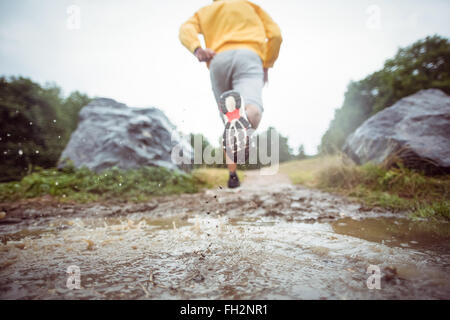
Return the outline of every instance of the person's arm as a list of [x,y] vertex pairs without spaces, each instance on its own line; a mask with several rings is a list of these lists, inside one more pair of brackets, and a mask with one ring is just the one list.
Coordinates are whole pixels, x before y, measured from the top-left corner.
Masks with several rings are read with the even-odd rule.
[[200,24],[199,26],[198,16],[196,12],[194,15],[181,25],[179,32],[179,38],[182,44],[193,54],[197,48],[202,47],[198,38],[198,34],[201,33]]
[[280,48],[282,41],[281,31],[279,27],[265,11],[261,8],[252,2],[248,1],[252,6],[260,18],[264,26],[265,31],[267,40],[265,54],[264,64],[264,68],[272,68],[275,62],[278,57]]
[[210,60],[214,57],[215,53],[213,50],[207,48],[203,49],[198,38],[198,34],[202,32],[201,31],[197,13],[196,13],[180,27],[179,34],[179,38],[182,44],[192,53],[197,57],[200,62],[206,62]]

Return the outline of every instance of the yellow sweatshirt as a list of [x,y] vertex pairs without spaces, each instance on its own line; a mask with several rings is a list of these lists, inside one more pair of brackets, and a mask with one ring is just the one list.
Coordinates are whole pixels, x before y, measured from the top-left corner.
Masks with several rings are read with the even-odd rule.
[[181,42],[192,53],[201,45],[197,34],[203,34],[206,47],[211,49],[218,53],[227,50],[245,48],[252,50],[260,56],[266,69],[272,67],[278,56],[282,38],[279,27],[263,9],[249,1],[243,0],[219,0],[198,10],[195,14],[180,27],[179,36]]

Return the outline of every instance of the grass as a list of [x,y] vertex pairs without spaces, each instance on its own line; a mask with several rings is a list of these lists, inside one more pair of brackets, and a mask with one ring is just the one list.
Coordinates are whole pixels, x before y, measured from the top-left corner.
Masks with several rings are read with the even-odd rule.
[[355,198],[367,205],[382,207],[394,211],[410,211],[414,217],[443,217],[450,220],[450,176],[430,177],[401,166],[388,169],[378,165],[370,164],[359,166],[344,163],[340,156],[329,156],[291,162],[281,165],[281,171],[287,174],[291,179],[295,183],[317,188]]
[[0,183],[0,202],[10,202],[22,199],[36,198],[44,196],[50,196],[59,201],[72,201],[81,203],[112,200],[139,202],[145,201],[155,196],[184,193],[195,193],[204,188],[226,185],[228,174],[225,169],[198,169],[189,174],[170,171],[163,168],[147,167],[131,170],[110,169],[98,174],[84,168],[76,170],[71,166],[62,171],[55,169],[39,169],[35,172],[24,177],[21,181]]
[[[228,169],[216,168],[201,168],[193,170],[192,175],[195,180],[201,185],[203,185],[209,188],[226,187],[227,185],[229,174]],[[237,174],[240,181],[242,182],[244,178],[243,171],[237,170]]]
[[323,170],[329,167],[337,165],[341,163],[340,157],[336,156],[331,156],[327,157],[319,157],[293,161],[282,163],[280,166],[280,171],[288,175],[294,184],[300,184],[315,188],[318,186],[318,174]]

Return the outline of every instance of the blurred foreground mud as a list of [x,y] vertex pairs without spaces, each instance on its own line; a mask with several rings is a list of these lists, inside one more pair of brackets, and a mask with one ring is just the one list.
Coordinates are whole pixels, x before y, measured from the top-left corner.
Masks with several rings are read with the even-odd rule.
[[[290,184],[287,178],[279,174],[265,176],[256,171],[247,173],[246,181],[238,191],[221,188],[197,194],[161,197],[144,204],[120,203],[100,203],[87,205],[58,203],[49,198],[10,204],[0,204],[0,211],[5,213],[0,222],[0,299],[282,299],[450,299],[450,229],[448,224],[408,220],[406,215],[370,209],[340,197]],[[80,267],[81,289],[67,289],[67,268],[73,265]],[[371,265],[377,266],[381,272],[381,289],[368,289],[366,282],[369,276],[366,269]]]

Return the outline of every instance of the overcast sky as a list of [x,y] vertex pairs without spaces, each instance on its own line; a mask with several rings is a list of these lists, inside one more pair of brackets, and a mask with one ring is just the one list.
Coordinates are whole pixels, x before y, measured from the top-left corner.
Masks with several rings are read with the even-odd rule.
[[[208,69],[197,61],[178,41],[179,26],[201,7],[212,2],[205,0],[169,0],[165,1],[145,0],[0,0],[0,75],[23,75],[41,83],[54,82],[63,88],[65,95],[76,89],[92,96],[109,97],[134,107],[156,106],[162,109],[176,126],[184,133],[195,132],[205,134],[215,146],[223,130],[211,89]],[[305,145],[308,154],[316,153],[321,137],[327,128],[336,108],[341,106],[346,87],[350,80],[357,80],[382,67],[384,60],[393,56],[399,47],[408,45],[425,36],[435,34],[450,37],[450,0],[423,1],[415,0],[376,1],[354,0],[344,1],[257,0],[253,1],[266,10],[279,25],[284,39],[278,60],[269,74],[269,84],[263,91],[265,111],[260,129],[274,126],[283,134],[289,137],[290,145],[295,149],[301,144]],[[79,29],[73,14],[66,12],[72,4],[81,9]]]

